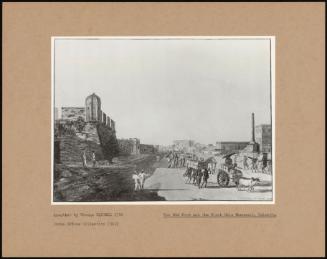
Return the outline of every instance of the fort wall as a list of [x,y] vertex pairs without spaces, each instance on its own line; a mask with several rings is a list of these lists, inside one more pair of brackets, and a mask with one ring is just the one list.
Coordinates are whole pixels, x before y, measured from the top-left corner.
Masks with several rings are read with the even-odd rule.
[[149,154],[156,153],[157,149],[152,145],[140,144],[140,140],[136,138],[124,139],[116,139],[116,128],[115,121],[104,112],[101,109],[101,98],[94,94],[92,94],[85,99],[85,107],[61,107],[62,114],[61,119],[55,121],[55,157],[56,161],[64,162],[81,161],[81,154],[85,151],[90,158],[93,150],[96,154],[96,159],[105,159],[111,162],[113,158],[119,155],[128,155]]
[[61,119],[64,120],[68,120],[73,121],[78,120],[79,116],[80,117],[84,120],[85,120],[85,107],[62,107],[61,110]]

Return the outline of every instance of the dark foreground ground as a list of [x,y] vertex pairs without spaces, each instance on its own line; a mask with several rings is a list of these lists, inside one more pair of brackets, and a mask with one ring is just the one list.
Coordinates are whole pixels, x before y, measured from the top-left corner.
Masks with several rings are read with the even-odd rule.
[[110,167],[92,168],[84,168],[79,165],[72,165],[56,164],[54,170],[54,181],[53,188],[54,202],[97,202],[120,201],[149,201],[166,200],[162,197],[158,196],[157,191],[153,190],[134,191],[134,181],[132,178],[133,171],[136,169],[144,169],[148,174],[152,175],[156,168],[161,167],[167,167],[167,163],[164,158],[157,163],[155,155],[149,155],[138,160],[134,160],[131,162],[126,161],[126,163],[118,168],[114,166]]

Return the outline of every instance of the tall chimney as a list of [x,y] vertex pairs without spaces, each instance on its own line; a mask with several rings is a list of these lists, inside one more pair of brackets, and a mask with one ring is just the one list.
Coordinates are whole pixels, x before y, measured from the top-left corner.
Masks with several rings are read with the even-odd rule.
[[255,140],[255,124],[254,113],[252,113],[252,140],[251,140],[254,144]]

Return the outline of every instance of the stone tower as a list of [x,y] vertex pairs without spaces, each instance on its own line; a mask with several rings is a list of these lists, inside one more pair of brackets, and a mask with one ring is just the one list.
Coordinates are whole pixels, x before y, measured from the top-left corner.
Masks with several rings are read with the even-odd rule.
[[100,121],[102,120],[101,103],[101,98],[94,93],[92,94],[86,98],[85,103],[85,110],[86,122],[95,121]]

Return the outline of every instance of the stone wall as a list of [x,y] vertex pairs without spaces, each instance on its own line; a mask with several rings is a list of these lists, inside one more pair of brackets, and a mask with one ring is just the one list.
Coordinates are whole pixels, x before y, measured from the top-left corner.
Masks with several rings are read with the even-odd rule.
[[62,111],[61,115],[61,119],[64,120],[69,120],[74,121],[78,119],[79,117],[83,118],[84,121],[85,119],[85,108],[83,107],[62,107],[61,110]]
[[85,124],[84,131],[82,133],[76,134],[80,137],[86,140],[96,142],[94,143],[100,144],[100,141],[97,130],[97,123],[95,122],[88,122]]
[[107,117],[105,113],[103,111],[102,116],[102,123],[105,125],[107,125]]
[[[75,161],[80,159],[80,151],[77,151],[82,147],[77,147],[80,143],[89,143],[98,155],[99,158],[105,159],[111,162],[113,157],[118,156],[119,152],[119,147],[115,130],[115,122],[101,110],[101,99],[97,95],[93,94],[86,98],[85,103],[85,107],[61,107],[61,120],[56,120],[56,124],[54,128],[55,138],[61,142],[56,143],[56,157],[57,161],[62,161],[67,160]],[[135,145],[132,148],[131,152],[136,154]],[[57,119],[57,114],[55,111],[55,116]],[[75,150],[70,153],[70,149]]]
[[111,119],[110,122],[110,126],[114,131],[115,129],[115,121]]

